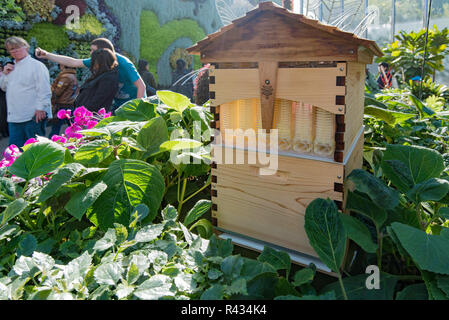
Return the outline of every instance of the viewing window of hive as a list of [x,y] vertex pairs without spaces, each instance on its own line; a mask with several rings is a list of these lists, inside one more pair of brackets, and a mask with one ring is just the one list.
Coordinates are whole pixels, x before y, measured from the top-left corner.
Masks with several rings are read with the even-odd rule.
[[282,99],[275,99],[274,122],[274,128],[278,129],[279,141],[279,151],[290,152],[301,154],[311,154],[322,157],[332,158],[335,151],[335,115],[317,107],[308,104]]

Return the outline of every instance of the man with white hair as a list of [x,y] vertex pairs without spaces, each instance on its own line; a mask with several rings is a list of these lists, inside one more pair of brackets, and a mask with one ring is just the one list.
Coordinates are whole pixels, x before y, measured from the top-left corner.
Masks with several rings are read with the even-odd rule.
[[10,37],[5,42],[6,49],[15,61],[15,65],[7,65],[0,76],[0,88],[6,92],[7,108],[7,118],[10,136],[9,143],[21,148],[29,138],[33,138],[37,135],[41,136],[45,136],[46,119],[52,117],[51,106],[51,92],[49,72],[47,68],[44,64],[30,56],[28,52],[30,47],[26,40],[19,37]]

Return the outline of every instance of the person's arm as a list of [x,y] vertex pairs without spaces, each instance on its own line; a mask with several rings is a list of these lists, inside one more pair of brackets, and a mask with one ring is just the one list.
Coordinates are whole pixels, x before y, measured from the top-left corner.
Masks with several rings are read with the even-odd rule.
[[137,99],[140,99],[145,97],[146,95],[146,86],[144,82],[140,76],[139,79],[133,83],[137,88]]
[[59,64],[74,68],[79,68],[86,67],[82,59],[77,59],[66,56],[50,53],[38,47],[35,51],[35,56],[40,59],[46,59]]

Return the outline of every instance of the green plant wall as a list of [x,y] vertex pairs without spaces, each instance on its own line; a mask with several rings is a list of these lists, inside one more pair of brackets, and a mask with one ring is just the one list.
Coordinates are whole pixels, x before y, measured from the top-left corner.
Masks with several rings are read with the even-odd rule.
[[38,45],[48,51],[60,50],[66,48],[70,43],[69,38],[65,31],[64,27],[59,26],[46,22],[35,24],[32,28],[28,33],[27,40],[30,41],[34,37],[37,41]]
[[[207,36],[206,35],[202,28],[193,20],[189,19],[173,20],[161,26],[155,12],[143,10],[141,14],[140,25],[140,32],[141,44],[140,57],[148,61],[150,65],[150,70],[155,76],[157,79],[156,67],[159,59],[170,45],[176,40],[180,38],[190,38],[193,44]],[[199,68],[200,64],[198,59],[195,59],[196,63],[195,68]]]

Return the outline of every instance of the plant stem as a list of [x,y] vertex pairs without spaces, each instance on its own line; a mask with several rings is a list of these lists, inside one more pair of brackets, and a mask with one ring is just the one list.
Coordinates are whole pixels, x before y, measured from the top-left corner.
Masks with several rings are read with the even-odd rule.
[[185,203],[187,202],[196,195],[202,191],[206,188],[211,185],[211,184],[210,180],[209,182],[198,190],[183,201]]
[[425,231],[423,223],[422,216],[422,205],[420,202],[417,207],[417,212],[416,210],[417,216],[417,218],[421,229],[423,229]]
[[7,194],[1,191],[0,190],[0,195],[1,195],[6,198],[13,201],[17,199],[15,198],[14,197]]
[[29,184],[29,181],[27,180],[20,196],[22,198],[23,198],[27,188]]
[[344,299],[347,300],[348,300],[348,298],[343,284],[342,277],[340,272],[338,272],[338,278],[339,282],[343,295]]
[[183,185],[181,193],[181,196],[179,200],[178,211],[179,214],[181,214],[181,211],[184,201],[185,192],[187,183],[187,179],[183,179]]
[[383,237],[382,233],[378,231],[377,233],[378,243],[378,251],[377,258],[379,271],[381,270],[382,266],[382,253]]

